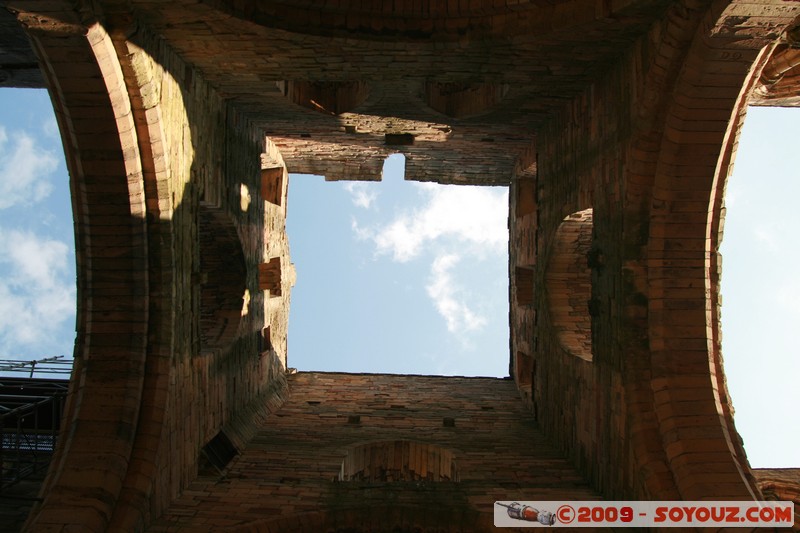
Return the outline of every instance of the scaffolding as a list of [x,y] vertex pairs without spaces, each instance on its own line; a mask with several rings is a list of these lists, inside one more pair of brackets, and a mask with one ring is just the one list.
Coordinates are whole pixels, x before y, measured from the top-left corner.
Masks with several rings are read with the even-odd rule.
[[67,393],[72,362],[60,356],[32,361],[0,360],[0,465],[0,494],[24,479],[42,475],[49,465],[59,432],[64,401]]
[[34,360],[0,359],[0,378],[5,374],[27,374],[29,378],[49,376],[59,376],[68,381],[72,370],[73,360],[63,355],[60,355],[41,359]]

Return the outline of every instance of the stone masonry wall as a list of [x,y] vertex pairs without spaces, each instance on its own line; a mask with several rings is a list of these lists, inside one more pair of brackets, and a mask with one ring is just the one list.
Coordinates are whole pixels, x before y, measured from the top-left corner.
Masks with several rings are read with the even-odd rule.
[[[301,373],[289,377],[291,395],[282,408],[264,421],[253,440],[222,475],[198,479],[148,531],[155,532],[178,531],[205,531],[216,528],[241,531],[320,531],[336,528],[357,531],[389,531],[402,524],[411,530],[462,531],[489,531],[491,527],[494,500],[516,500],[599,499],[572,466],[547,442],[533,418],[519,401],[514,382],[506,379],[326,373]],[[403,441],[434,446],[452,458],[459,481],[339,481],[345,457],[365,444]],[[416,471],[435,468],[420,457]]]
[[[196,476],[206,445],[222,431],[236,448],[252,437],[253,423],[277,408],[285,395],[286,329],[289,297],[293,276],[284,229],[285,207],[265,205],[261,198],[261,154],[270,150],[260,129],[237,112],[160,38],[141,26],[120,30],[113,11],[108,12],[110,34],[96,23],[88,33],[75,21],[67,38],[42,32],[37,44],[41,62],[50,65],[48,82],[59,113],[77,206],[75,215],[79,281],[78,329],[74,374],[62,438],[44,487],[44,500],[33,512],[26,528],[35,532],[76,522],[82,531],[136,531],[160,513]],[[258,266],[274,256],[286,266],[279,297],[267,299],[258,282]],[[216,255],[233,251],[243,259],[238,281],[227,282],[213,263]],[[222,328],[201,326],[202,317],[215,317],[229,322]],[[93,129],[95,134],[71,140],[69,132]],[[110,95],[88,89],[116,84]],[[215,343],[200,331],[223,331]],[[142,228],[142,235],[128,237],[129,227]],[[126,309],[137,309],[136,321],[126,318]],[[47,6],[63,18],[60,3]],[[111,421],[117,411],[126,416]],[[49,21],[38,15],[32,21]]]
[[[747,99],[769,57],[767,25],[778,34],[790,18],[764,8],[764,27],[757,30],[748,23],[735,32],[731,29],[743,21],[734,14],[745,5],[709,2],[690,5],[676,4],[601,77],[563,107],[537,134],[537,176],[521,176],[511,192],[511,274],[522,268],[534,270],[534,286],[539,288],[530,304],[519,298],[520,287],[512,287],[512,351],[515,369],[531,369],[522,392],[545,431],[603,495],[614,498],[669,499],[707,497],[760,498],[735,427],[725,384],[718,338],[719,229],[722,217],[721,201]],[[559,344],[553,315],[547,310],[546,266],[557,229],[566,215],[589,208],[593,210],[593,240],[585,259],[592,271],[590,299],[592,362],[573,356]],[[530,189],[523,180],[535,182],[534,200],[523,195]]]
[[[512,352],[530,357],[532,396],[525,398],[544,430],[601,491],[614,497],[632,496],[638,492],[633,481],[636,466],[625,460],[625,424],[617,336],[621,333],[616,302],[620,297],[619,263],[615,259],[613,242],[619,236],[624,146],[632,131],[628,120],[643,68],[638,55],[633,52],[590,90],[578,97],[538,135],[538,165],[536,178],[520,177],[536,183],[528,188],[512,187],[510,197],[510,266],[533,269],[535,291],[532,305],[521,305],[513,297],[511,301]],[[591,249],[599,250],[604,267],[592,269],[592,295],[597,295],[597,316],[591,319],[591,361],[565,350],[550,310],[551,299],[568,298],[569,294],[548,294],[557,288],[549,286],[546,278],[557,230],[569,214],[592,208],[594,233]],[[520,206],[521,194],[535,195],[533,211]],[[588,256],[583,256],[584,268],[588,265]]]
[[[151,264],[151,274],[169,279],[164,296],[171,299],[162,311],[171,312],[173,328],[161,332],[173,342],[169,363],[169,398],[164,408],[164,422],[155,463],[158,474],[152,481],[152,498],[143,512],[155,517],[196,475],[202,447],[223,429],[235,446],[241,446],[250,436],[252,418],[268,413],[280,399],[284,387],[283,374],[286,364],[286,320],[290,283],[279,298],[268,299],[258,288],[258,266],[270,255],[288,258],[288,244],[284,233],[285,209],[268,206],[260,197],[261,154],[266,150],[265,141],[259,130],[229,107],[203,79],[187,65],[159,38],[141,31],[131,39],[141,51],[137,57],[139,68],[149,70],[155,107],[160,111],[168,179],[159,189],[158,197],[167,196],[169,209],[161,209],[151,231],[170,241],[172,262]],[[199,209],[210,210],[231,229],[217,253],[224,253],[228,246],[240,247],[247,271],[239,286],[247,290],[237,295],[240,308],[231,338],[225,343],[204,349],[198,325],[202,304],[200,288],[212,290],[199,253]],[[128,523],[129,518],[119,515],[120,524]],[[264,338],[265,330],[270,324],[269,339]]]
[[[54,103],[70,170],[76,232],[78,311],[75,362],[63,433],[29,531],[132,531],[197,530],[234,527],[258,531],[350,529],[392,522],[436,529],[485,529],[495,499],[761,498],[733,424],[719,348],[718,252],[724,186],[749,95],[761,84],[760,101],[790,101],[796,70],[774,71],[797,55],[785,52],[800,15],[800,4],[775,0],[671,0],[530,2],[524,7],[474,4],[450,1],[430,29],[422,2],[394,3],[416,14],[411,28],[376,3],[341,18],[341,3],[281,4],[277,21],[257,3],[98,0],[94,2],[1,0],[28,34]],[[510,186],[511,371],[520,389],[507,380],[330,374],[285,375],[289,292],[295,277],[284,232],[286,168],[338,178],[378,179],[383,157],[398,151],[406,155],[408,179]],[[564,347],[552,312],[546,281],[557,232],[567,215],[593,209],[591,241],[570,259],[577,270],[583,253],[592,276],[588,303],[591,357],[577,357]],[[392,445],[407,462],[385,468],[376,455]],[[309,83],[299,102],[279,88]],[[777,491],[796,495],[793,484],[779,476]],[[219,254],[234,261],[227,280]]]

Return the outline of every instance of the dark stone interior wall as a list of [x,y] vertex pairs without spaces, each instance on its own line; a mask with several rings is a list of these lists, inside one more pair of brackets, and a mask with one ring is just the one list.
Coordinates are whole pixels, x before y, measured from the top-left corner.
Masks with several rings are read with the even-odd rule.
[[[634,126],[634,115],[650,58],[647,45],[639,41],[597,82],[569,103],[537,135],[536,209],[532,213],[517,216],[520,189],[514,186],[510,195],[511,267],[534,268],[534,301],[532,305],[515,305],[512,294],[512,352],[532,356],[532,397],[526,399],[545,431],[597,488],[610,497],[629,498],[645,496],[636,481],[638,467],[631,458],[628,421],[626,417],[622,359],[627,333],[622,304],[627,294],[622,257],[625,181]],[[560,341],[549,310],[548,289],[545,277],[556,231],[566,216],[588,208],[593,208],[593,234],[591,252],[581,260],[591,266],[592,296],[587,303],[592,317],[592,361],[587,361],[566,350]]]
[[[731,117],[742,112],[737,99],[760,50],[798,16],[789,3],[644,1],[617,8],[601,2],[588,11],[580,1],[557,3],[545,17],[534,3],[521,14],[509,7],[491,18],[493,39],[457,42],[458,22],[444,41],[369,41],[357,15],[356,26],[334,24],[332,42],[318,11],[302,6],[285,26],[227,16],[206,2],[98,2],[77,13],[72,2],[51,0],[20,15],[36,38],[57,108],[73,171],[79,279],[86,287],[79,301],[76,376],[66,432],[39,516],[30,528],[137,531],[167,510],[162,527],[207,518],[227,527],[243,503],[256,531],[262,516],[318,513],[305,529],[352,526],[371,513],[359,508],[340,523],[342,504],[355,505],[361,492],[332,486],[332,472],[351,446],[366,446],[364,436],[350,434],[374,422],[368,437],[425,438],[456,449],[455,459],[475,467],[475,478],[448,492],[447,502],[468,495],[464,511],[484,510],[493,497],[520,493],[573,497],[696,499],[712,493],[747,498],[746,460],[728,440],[736,438],[709,340],[706,305],[715,303],[715,250],[709,250],[709,200],[725,183],[714,168],[728,166]],[[421,378],[321,378],[293,377],[297,392],[284,412],[288,296],[293,274],[284,233],[286,179],[283,157],[298,170],[326,170],[329,178],[377,179],[383,157],[396,150],[407,154],[407,177],[446,182],[510,185],[511,365],[532,418],[522,412],[511,383],[493,381],[490,393],[456,395],[459,380],[445,380],[407,417],[390,401],[428,391]],[[594,236],[586,260],[591,269],[592,361],[564,350],[548,307],[547,267],[557,229],[566,215],[592,207]],[[277,90],[280,80],[340,79],[343,75],[371,79],[370,94],[356,112],[334,117],[299,108]],[[428,108],[421,91],[429,83],[457,83],[474,73],[492,99],[504,83],[512,86],[493,112],[453,122]],[[226,252],[235,234],[246,273],[240,283],[217,283],[200,254],[200,209],[212,211]],[[204,291],[224,292],[223,302],[234,302],[241,287],[246,315],[221,343],[204,344],[199,318],[224,309],[202,309]],[[203,481],[203,495],[191,490],[206,442],[228,442],[235,452],[250,443],[232,470]],[[489,434],[498,417],[486,413],[508,402],[506,433]],[[386,490],[418,508],[423,496],[396,484]],[[262,202],[263,167],[271,187],[280,185],[279,202]],[[414,146],[397,148],[397,115],[403,115],[401,137],[417,134]],[[318,495],[329,495],[329,514],[314,509]],[[483,111],[454,100],[453,114]],[[369,491],[375,504],[388,492]],[[314,35],[291,33],[295,23]],[[486,485],[501,476],[500,489]],[[506,27],[507,18],[527,23]],[[354,63],[331,61],[352,55]]]
[[[152,407],[164,409],[152,496],[147,513],[155,517],[195,478],[202,447],[223,430],[237,448],[241,448],[252,434],[252,420],[266,415],[280,403],[285,386],[286,345],[277,338],[286,331],[272,327],[273,340],[263,339],[263,329],[272,321],[285,320],[289,291],[272,303],[258,285],[258,266],[268,254],[289,254],[283,230],[286,209],[265,204],[260,195],[261,154],[267,150],[262,132],[229,104],[159,38],[141,30],[130,39],[143,49],[135,59],[152,74],[152,90],[159,93],[158,104],[164,143],[167,180],[159,186],[158,197],[168,207],[150,220],[150,238],[167,239],[172,262],[151,263],[151,276],[163,277],[165,296],[172,300],[172,327],[160,329],[161,342],[173,344],[169,361],[167,403]],[[243,294],[237,295],[246,312],[228,343],[205,347],[199,329],[201,290],[214,290],[200,259],[198,233],[199,207],[213,211],[235,232],[245,261],[246,277],[239,283],[249,291],[249,302],[242,301]]]
[[[65,136],[76,125],[96,125],[97,134],[89,143],[66,147],[74,190],[81,191],[85,184],[126,189],[142,183],[129,202],[141,201],[142,212],[118,200],[107,206],[99,195],[87,211],[75,215],[77,240],[80,282],[74,378],[60,447],[45,483],[44,501],[34,511],[27,527],[36,531],[56,525],[74,524],[82,530],[136,531],[162,512],[197,475],[205,445],[222,431],[236,448],[241,448],[254,432],[254,423],[279,407],[285,393],[286,342],[285,333],[291,275],[283,277],[282,296],[269,298],[259,289],[258,266],[271,257],[279,257],[291,272],[284,229],[285,206],[266,204],[261,198],[261,155],[271,150],[260,129],[238,112],[164,42],[142,26],[109,34],[95,26],[86,44],[87,35],[38,34],[42,65],[55,64],[59,91],[55,95]],[[109,351],[116,334],[109,334],[107,344],[87,343],[83,323],[98,331],[103,314],[92,309],[99,285],[109,294],[127,294],[121,269],[135,269],[128,274],[145,285],[135,295],[146,309],[139,353]],[[205,240],[207,257],[239,246],[244,264],[243,279],[229,285],[221,283],[200,255],[201,207],[217,222],[201,230],[219,234]],[[201,316],[218,312],[200,307],[216,305],[224,300],[232,324],[222,342],[208,344],[201,334]],[[125,413],[137,413],[127,422],[108,420],[110,414],[87,408],[80,398],[90,396],[95,402],[108,394],[124,395]],[[114,233],[107,213],[125,213],[144,227],[147,235],[133,240]],[[84,265],[86,253],[107,257],[135,253],[145,266],[130,267],[123,261],[96,262],[91,269]],[[105,145],[116,148],[125,160],[86,164]],[[231,287],[248,293],[230,293],[220,300],[202,298],[203,291],[232,291]],[[85,88],[90,83],[107,85],[110,93],[96,98]],[[114,454],[116,478],[104,472],[103,454]],[[99,470],[82,476],[76,456],[84,458]],[[119,252],[103,243],[119,240],[136,251]],[[114,107],[110,122],[100,123],[97,108],[109,115],[108,98]],[[121,443],[114,449],[98,449],[93,445],[103,439]],[[121,339],[134,325],[123,322],[113,324]],[[84,419],[100,418],[93,433],[86,433]],[[128,380],[140,384],[121,393],[114,388]],[[75,43],[73,50],[65,61],[61,42]],[[121,129],[128,119],[134,130],[114,131],[114,120]],[[69,69],[66,61],[85,65],[82,69]],[[83,516],[72,509],[76,495]],[[141,370],[133,364],[137,358],[145,362]],[[113,293],[116,279],[124,291]],[[119,296],[119,307],[128,296]],[[112,90],[123,79],[124,86]]]
[[[719,358],[717,306],[718,275],[716,232],[721,221],[720,195],[733,158],[739,122],[754,82],[768,57],[768,30],[748,40],[730,29],[741,21],[719,1],[688,6],[675,4],[596,81],[567,103],[537,134],[536,208],[530,211],[518,185],[511,199],[511,267],[534,269],[534,303],[520,305],[519,286],[512,288],[512,354],[530,355],[532,397],[525,396],[545,431],[604,495],[618,499],[690,499],[711,494],[745,498],[759,498],[735,429]],[[592,363],[574,356],[561,347],[547,307],[546,267],[555,233],[565,215],[591,207],[594,214],[593,245],[586,259],[592,270]]]
[[0,87],[41,88],[45,87],[45,83],[35,55],[31,47],[28,37],[18,23],[15,16],[4,9],[0,8]]
[[[148,531],[163,532],[218,530],[239,531],[372,531],[491,531],[496,500],[595,500],[601,498],[549,442],[519,400],[515,385],[510,379],[302,372],[287,377],[291,394],[281,409],[261,424],[247,448],[223,473],[199,477]],[[347,460],[368,449],[384,450],[365,461],[369,469],[364,478],[340,479]],[[449,457],[450,480],[434,481],[440,456]],[[413,454],[402,454],[404,447],[413,447]],[[394,478],[405,470],[403,480]]]

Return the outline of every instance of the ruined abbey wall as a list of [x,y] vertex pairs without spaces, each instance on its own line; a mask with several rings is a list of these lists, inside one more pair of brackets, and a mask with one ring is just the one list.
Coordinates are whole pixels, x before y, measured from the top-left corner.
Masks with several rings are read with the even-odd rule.
[[483,531],[492,529],[494,502],[514,493],[529,500],[557,500],[561,498],[598,499],[598,495],[548,441],[519,400],[514,383],[508,379],[301,372],[288,377],[291,396],[277,414],[263,422],[243,454],[234,458],[224,474],[198,478],[149,532],[188,531],[218,528],[240,531],[291,531],[301,528],[320,531],[353,528],[387,531],[390,523],[405,530]]
[[[537,134],[537,173],[520,175],[512,188],[510,218],[512,241],[510,261],[513,369],[525,399],[544,428],[603,493],[618,498],[668,499],[712,492],[746,498],[757,492],[733,420],[723,374],[719,334],[719,254],[723,191],[750,92],[758,84],[767,40],[743,41],[727,30],[729,13],[713,4],[707,12],[676,12],[673,8],[591,85],[562,108]],[[574,217],[591,208],[593,221],[584,228],[591,245],[567,258],[558,237]],[[557,282],[565,261],[591,285],[591,296],[577,298]],[[591,340],[590,358],[574,344],[564,344],[563,330]],[[701,463],[712,464],[711,473],[700,477],[690,473]],[[688,58],[677,53],[677,41],[689,48]],[[716,429],[705,425],[711,420],[722,422]],[[588,315],[591,323],[570,319]]]
[[[97,2],[77,7],[71,2],[2,1],[14,20],[13,50],[30,40],[15,66],[31,84],[40,73],[54,103],[72,181],[79,293],[75,367],[61,439],[28,531],[126,531],[237,526],[268,532],[294,527],[297,513],[307,517],[297,528],[354,527],[378,509],[398,527],[440,527],[430,502],[452,505],[454,530],[484,530],[490,502],[501,495],[623,499],[760,499],[768,494],[797,495],[790,472],[753,476],[732,421],[719,344],[719,255],[725,185],[747,103],[796,103],[798,3],[773,0],[754,5],[736,0],[520,3],[396,2],[396,14],[376,4],[340,2],[298,7],[291,2]],[[510,381],[324,374],[286,375],[288,303],[294,276],[284,232],[287,171],[322,173],[329,179],[376,180],[385,155],[405,153],[408,179],[510,187],[510,345]],[[459,475],[460,481],[426,491],[366,472],[379,445],[359,431],[397,444],[403,458],[424,449],[435,457],[432,478]],[[386,514],[385,501],[401,502],[402,514]],[[355,494],[370,494],[360,508]]]
[[[30,525],[35,529],[77,519],[89,527],[133,530],[159,515],[196,475],[205,445],[222,430],[239,447],[250,438],[253,418],[263,417],[279,405],[285,390],[286,328],[292,270],[284,231],[285,207],[261,200],[262,154],[270,151],[261,132],[231,107],[159,37],[142,30],[128,43],[97,29],[89,48],[81,38],[32,33],[39,53],[59,85],[53,97],[64,139],[76,201],[77,251],[79,270],[79,331],[68,427],[64,428],[60,453],[47,480],[46,509]],[[261,291],[258,267],[275,256],[285,262],[284,290]],[[127,165],[128,189],[112,186],[118,151]],[[108,494],[86,508],[74,502],[74,495],[92,491]],[[129,339],[113,332],[124,322],[140,324]],[[110,100],[89,91],[95,84],[100,92],[117,83]],[[103,435],[109,424],[119,426],[105,445]],[[232,284],[226,276],[239,267],[243,277]],[[119,498],[127,503],[120,506],[101,504]],[[80,53],[85,59],[81,69],[73,66]],[[126,276],[136,281],[125,287]],[[113,133],[124,124],[123,135]]]

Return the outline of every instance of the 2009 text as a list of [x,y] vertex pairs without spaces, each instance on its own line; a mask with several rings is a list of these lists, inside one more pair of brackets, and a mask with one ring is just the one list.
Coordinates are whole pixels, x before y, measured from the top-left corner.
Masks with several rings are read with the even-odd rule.
[[727,527],[777,527],[794,525],[794,506],[792,502],[718,501],[679,502],[675,501],[641,501],[609,502],[587,501],[576,502],[550,501],[495,503],[495,526],[501,527],[674,527],[723,525]]

